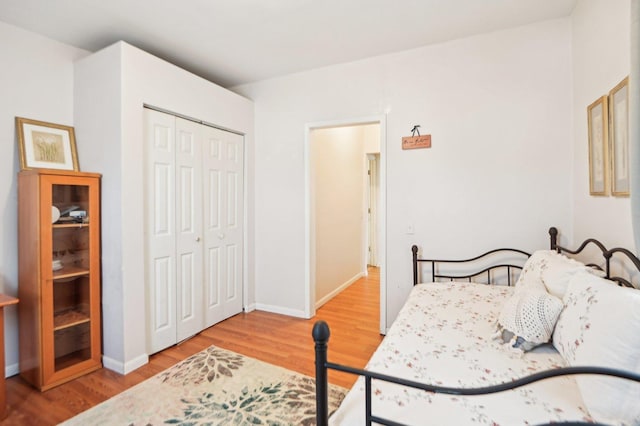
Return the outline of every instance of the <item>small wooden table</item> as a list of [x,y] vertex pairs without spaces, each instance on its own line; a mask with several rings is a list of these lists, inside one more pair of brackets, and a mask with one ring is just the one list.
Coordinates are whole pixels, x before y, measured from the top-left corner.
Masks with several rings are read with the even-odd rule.
[[4,307],[8,305],[17,304],[19,299],[2,294],[0,294],[0,365],[1,369],[0,373],[0,421],[6,417],[6,400],[5,377],[5,369],[6,371],[5,362],[4,337]]

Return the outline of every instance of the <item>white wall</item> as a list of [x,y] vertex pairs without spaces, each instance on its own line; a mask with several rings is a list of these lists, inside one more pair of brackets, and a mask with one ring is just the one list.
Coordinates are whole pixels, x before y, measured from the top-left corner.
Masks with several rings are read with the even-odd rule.
[[143,104],[148,104],[198,119],[245,134],[245,162],[246,176],[245,199],[248,213],[245,226],[247,254],[245,261],[245,280],[247,287],[245,302],[247,308],[254,304],[253,251],[253,110],[252,102],[214,84],[125,43],[119,42],[76,63],[75,96],[75,121],[78,136],[91,143],[92,154],[84,159],[84,169],[102,173],[103,255],[103,278],[104,366],[123,373],[129,372],[147,362],[144,254],[144,237]]
[[359,126],[362,131],[363,145],[364,152],[373,154],[380,153],[380,128],[379,124],[368,124]]
[[630,72],[630,0],[579,0],[572,14],[573,24],[573,63],[574,159],[574,210],[573,214],[574,226],[574,238],[576,243],[590,237],[596,237],[608,246],[634,247],[634,242],[629,198],[589,196],[587,106],[603,95],[605,95]]
[[[256,145],[255,162],[256,184],[256,301],[300,312],[305,307],[304,152],[305,124],[386,114],[387,202],[387,324],[392,323],[411,286],[410,245],[417,242],[425,254],[436,256],[464,256],[491,247],[509,245],[530,249],[548,246],[546,230],[552,225],[558,226],[565,236],[571,236],[572,117],[571,19],[560,19],[316,70],[245,85],[234,88],[255,101]],[[401,140],[418,123],[423,134],[432,133],[433,149],[402,151]],[[407,225],[415,226],[415,235],[406,235]]]
[[364,178],[366,171],[363,130],[359,125],[335,128],[316,129],[311,132],[310,147],[312,206],[315,225],[315,268],[316,308],[326,302],[340,290],[352,283],[364,274],[363,245],[366,230],[363,212],[366,190]]
[[[19,155],[14,117],[19,116],[44,121],[68,125],[73,125],[73,61],[86,54],[86,52],[0,22],[0,55],[3,59],[0,69],[0,91],[3,99],[0,105],[0,216],[0,293],[17,296],[18,292],[17,222],[17,173],[20,169]],[[18,374],[18,335],[17,306],[5,308],[5,331],[6,375]],[[80,139],[76,142],[80,154],[84,149],[84,141]]]

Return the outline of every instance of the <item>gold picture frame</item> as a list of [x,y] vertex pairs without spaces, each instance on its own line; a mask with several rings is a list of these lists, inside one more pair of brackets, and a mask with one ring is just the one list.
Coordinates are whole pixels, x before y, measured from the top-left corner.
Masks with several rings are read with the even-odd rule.
[[21,117],[16,117],[16,125],[20,154],[21,169],[24,170],[40,168],[79,171],[74,131],[74,127],[29,119]]
[[608,96],[604,95],[587,107],[588,117],[589,164],[589,186],[591,195],[600,196],[604,196],[608,195],[609,186],[608,185],[609,166],[608,157]]
[[611,165],[611,188],[613,196],[626,197],[630,195],[629,145],[629,109],[628,100],[629,96],[628,85],[628,76],[609,92],[610,130],[610,136],[611,145],[610,149]]

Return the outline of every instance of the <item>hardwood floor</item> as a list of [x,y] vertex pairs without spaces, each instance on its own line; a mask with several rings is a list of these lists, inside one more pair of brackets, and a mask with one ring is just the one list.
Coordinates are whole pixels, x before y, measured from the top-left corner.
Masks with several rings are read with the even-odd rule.
[[[104,368],[75,380],[42,393],[33,388],[17,376],[8,379],[6,383],[7,389],[8,415],[1,425],[55,425],[123,391],[173,365],[183,359],[212,345],[218,346],[308,375],[314,376],[314,348],[311,332],[315,320],[324,319],[330,326],[329,361],[360,367],[364,366],[382,339],[379,333],[379,268],[369,268],[369,276],[359,280],[319,309],[315,318],[308,320],[257,311],[239,314],[203,331],[190,339],[151,356],[148,364],[125,376],[120,375]],[[329,382],[350,388],[356,378],[345,373],[329,372]]]

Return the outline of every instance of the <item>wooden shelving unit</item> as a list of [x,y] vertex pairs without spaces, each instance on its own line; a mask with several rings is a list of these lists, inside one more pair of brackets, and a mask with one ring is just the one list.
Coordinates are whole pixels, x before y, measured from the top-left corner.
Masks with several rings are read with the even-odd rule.
[[[18,181],[19,197],[19,270],[20,372],[22,377],[37,388],[44,391],[101,367],[100,268],[100,174],[50,170],[30,170],[20,172]],[[61,211],[73,209],[86,211],[86,217],[79,222],[63,215],[55,224],[52,220],[54,207]]]

